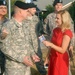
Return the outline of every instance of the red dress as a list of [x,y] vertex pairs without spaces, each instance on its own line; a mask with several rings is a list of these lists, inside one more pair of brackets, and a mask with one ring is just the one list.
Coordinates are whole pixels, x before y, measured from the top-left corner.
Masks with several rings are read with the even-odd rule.
[[[69,59],[67,51],[63,54],[58,52],[51,48],[51,50],[50,54],[51,52],[50,56],[50,60],[48,70],[48,75],[68,75],[69,61]],[[64,35],[68,35],[71,39],[72,37],[72,32],[68,29],[64,31],[66,32],[63,33],[60,28],[55,28],[53,31],[53,35],[51,40],[53,44],[54,43],[56,45],[61,47],[63,38]]]

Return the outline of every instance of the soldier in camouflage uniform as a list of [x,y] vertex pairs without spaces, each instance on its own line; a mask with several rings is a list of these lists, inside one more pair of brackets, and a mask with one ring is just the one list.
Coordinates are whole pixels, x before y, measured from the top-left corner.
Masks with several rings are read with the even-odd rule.
[[[33,50],[33,48],[31,44],[32,42],[31,43],[30,33],[26,31],[29,31],[28,25],[27,24],[23,24],[22,21],[27,18],[28,12],[28,4],[25,3],[20,1],[16,1],[14,8],[14,14],[11,20],[5,23],[3,27],[2,28],[2,32],[5,28],[7,33],[8,33],[5,39],[1,41],[3,41],[3,46],[1,50],[5,55],[6,57],[5,73],[5,75],[27,75],[29,74],[26,74],[27,68],[27,66],[33,66],[32,59],[35,63],[36,62],[40,60],[38,56],[37,56]],[[32,60],[29,59],[31,58]]]
[[[5,17],[7,13],[7,6],[6,1],[2,1],[0,0],[0,32],[1,34],[1,29],[3,24],[9,20],[7,19],[9,18]],[[2,42],[0,40],[0,75],[4,75],[3,74],[5,70],[5,57],[1,50]],[[1,37],[1,36],[0,35],[0,37]]]
[[[62,8],[63,5],[62,5],[62,0],[56,0],[54,1],[53,5],[55,9],[55,11],[47,16],[46,19],[44,21],[45,24],[44,24],[44,32],[50,36],[49,38],[51,38],[51,37],[53,30],[56,27],[55,20],[56,20],[56,12],[60,11]],[[73,50],[73,47],[74,47],[74,37],[72,38],[71,43],[70,43],[69,50]],[[73,20],[71,24],[71,30],[74,36],[74,23],[73,23]],[[47,64],[48,60],[46,59],[46,60],[45,62],[44,65],[46,65]],[[69,75],[71,75],[71,72],[69,68]],[[72,20],[72,19],[71,20]]]
[[37,16],[35,15],[36,11],[36,5],[32,3],[31,2],[29,7],[31,8],[28,9],[30,14],[29,15],[28,19],[23,22],[30,24],[27,26],[31,29],[29,30],[30,32],[32,41],[32,45],[34,49],[34,50],[36,53],[40,58],[41,59],[40,62],[36,62],[36,66],[38,70],[42,75],[46,75],[46,69],[44,67],[43,62],[41,49],[40,44],[40,42],[38,38],[42,33],[42,29],[43,31],[42,27],[43,29],[42,24]]

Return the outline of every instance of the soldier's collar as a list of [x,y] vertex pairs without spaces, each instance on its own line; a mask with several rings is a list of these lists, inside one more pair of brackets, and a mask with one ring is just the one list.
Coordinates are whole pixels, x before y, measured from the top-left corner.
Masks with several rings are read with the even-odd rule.
[[29,16],[28,19],[31,20],[32,18],[32,16]]
[[15,23],[17,27],[22,27],[22,22],[18,22],[13,16],[12,19],[14,20],[14,24]]

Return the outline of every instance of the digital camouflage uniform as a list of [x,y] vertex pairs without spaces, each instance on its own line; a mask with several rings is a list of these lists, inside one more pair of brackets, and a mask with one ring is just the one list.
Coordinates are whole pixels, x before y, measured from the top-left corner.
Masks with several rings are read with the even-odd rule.
[[50,14],[45,18],[44,23],[44,31],[46,34],[50,36],[50,38],[49,38],[50,40],[53,30],[56,26],[55,22],[56,14],[54,12]]
[[[0,75],[4,75],[3,74],[5,70],[5,57],[1,50],[2,43],[0,38]],[[3,21],[0,21],[0,32],[1,34],[1,29],[4,23],[8,21],[8,18],[5,17]]]
[[25,56],[29,56],[35,54],[31,45],[30,33],[26,31],[29,31],[29,29],[27,25],[28,24],[20,24],[16,21],[15,20],[13,17],[11,20],[4,24],[3,29],[5,28],[6,29],[8,33],[7,37],[3,40],[3,45],[2,52],[6,55],[6,59],[5,72],[6,75],[26,75],[27,66],[23,63],[24,58]]
[[34,50],[36,53],[40,58],[41,59],[40,62],[36,62],[36,66],[39,72],[42,74],[46,75],[46,71],[43,64],[42,54],[40,44],[40,42],[38,38],[42,33],[43,32],[42,29],[43,31],[42,27],[43,29],[42,24],[39,19],[36,15],[33,16],[28,18],[28,19],[24,22],[29,24],[28,27],[30,28],[29,32],[30,30],[31,37],[30,37],[32,40],[32,45],[34,49]]
[[38,46],[38,41],[37,36],[35,30],[35,26],[38,22],[37,19],[34,23],[33,19],[32,21],[33,17],[28,17],[27,20],[24,21],[24,23],[28,25],[30,34],[31,37],[30,37],[32,40],[32,45],[34,49],[35,52],[37,52]]
[[[48,36],[49,34],[49,39],[51,39],[52,34],[53,30],[56,26],[55,21],[56,17],[56,13],[52,12],[54,13],[49,14],[44,21],[44,31]],[[71,18],[71,30],[73,34],[73,37],[71,41],[70,45],[74,47],[74,24]],[[69,75],[71,75],[71,72],[69,68],[69,73],[70,71]]]

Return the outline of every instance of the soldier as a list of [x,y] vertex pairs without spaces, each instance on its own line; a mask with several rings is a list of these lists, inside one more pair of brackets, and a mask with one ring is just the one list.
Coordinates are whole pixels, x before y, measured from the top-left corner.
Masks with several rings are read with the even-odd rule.
[[29,7],[28,12],[29,10],[29,16],[27,20],[25,20],[25,24],[26,23],[30,24],[27,26],[31,29],[29,30],[30,32],[32,41],[32,45],[34,49],[34,50],[36,53],[40,58],[40,62],[36,62],[36,66],[38,70],[40,73],[40,74],[45,75],[46,75],[46,69],[44,67],[43,63],[42,54],[40,46],[40,42],[38,38],[42,33],[43,28],[42,30],[42,24],[37,16],[35,15],[36,11],[36,5],[33,3],[29,3]]
[[5,72],[6,75],[28,75],[26,74],[27,66],[33,66],[33,64],[31,60],[30,61],[30,57],[34,62],[38,62],[40,60],[38,56],[37,56],[33,50],[33,47],[31,45],[31,40],[29,31],[28,33],[26,32],[30,30],[29,29],[27,25],[28,24],[24,24],[24,26],[22,21],[27,18],[28,12],[28,4],[25,3],[20,1],[16,1],[14,5],[14,14],[11,20],[4,24],[2,28],[2,31],[5,29],[7,33],[8,33],[6,37],[3,41],[3,46],[1,50],[5,55],[6,59]]
[[[55,22],[56,18],[56,13],[61,10],[62,10],[63,4],[62,5],[62,0],[55,0],[53,4],[55,11],[47,16],[45,20],[44,21],[45,25],[44,23],[45,32],[50,36],[51,39],[51,35],[53,31],[53,30],[56,26]],[[69,50],[73,50],[74,44],[74,37],[73,37],[70,44],[69,49]],[[74,35],[74,24],[72,20],[71,26],[71,30],[73,33]],[[45,65],[46,65],[48,61],[47,58],[44,64]],[[71,75],[71,72],[69,68],[69,75]]]
[[[2,0],[0,0],[0,32],[1,34],[1,29],[3,24],[8,21],[8,18],[6,17],[7,11],[7,5],[6,1]],[[2,42],[0,40],[0,75],[4,75],[3,74],[5,70],[5,57],[3,53],[1,51]],[[1,39],[1,35],[0,37]]]

